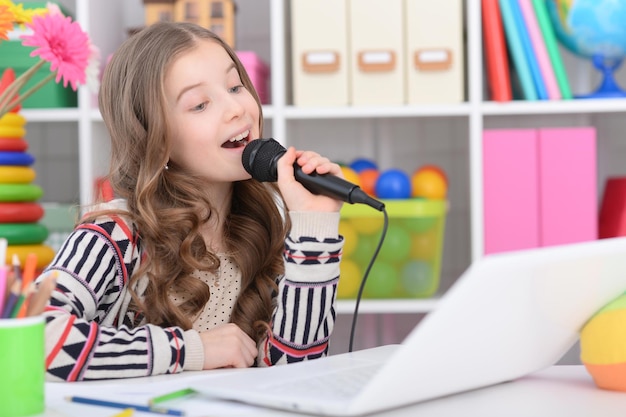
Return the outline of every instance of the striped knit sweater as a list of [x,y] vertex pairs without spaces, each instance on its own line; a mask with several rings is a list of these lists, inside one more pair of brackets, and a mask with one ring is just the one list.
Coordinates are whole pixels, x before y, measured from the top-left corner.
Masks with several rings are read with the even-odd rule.
[[[134,377],[181,372],[185,370],[201,370],[203,362],[203,349],[198,332],[174,327],[164,328],[136,321],[134,313],[128,310],[130,294],[127,288],[129,278],[142,260],[141,241],[130,225],[118,217],[103,217],[95,222],[78,226],[68,238],[46,271],[58,271],[57,287],[46,310],[46,359],[47,379],[53,381],[71,381]],[[339,213],[290,213],[292,230],[285,243],[285,275],[278,277],[279,289],[271,325],[272,331],[259,346],[258,365],[266,366],[312,359],[326,355],[335,319],[334,307],[343,239],[337,236]],[[140,295],[145,289],[147,280],[142,276],[136,289]],[[120,200],[111,204],[120,207]]]

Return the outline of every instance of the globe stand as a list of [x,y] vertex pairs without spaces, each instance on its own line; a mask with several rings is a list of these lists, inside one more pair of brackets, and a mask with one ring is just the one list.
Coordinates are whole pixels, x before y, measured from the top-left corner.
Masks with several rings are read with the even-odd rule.
[[575,97],[580,99],[609,98],[619,98],[626,97],[626,91],[621,89],[615,80],[614,73],[621,65],[623,60],[621,58],[611,59],[606,59],[601,55],[593,55],[592,60],[594,67],[601,71],[603,79],[600,85],[595,92],[585,95],[579,95]]

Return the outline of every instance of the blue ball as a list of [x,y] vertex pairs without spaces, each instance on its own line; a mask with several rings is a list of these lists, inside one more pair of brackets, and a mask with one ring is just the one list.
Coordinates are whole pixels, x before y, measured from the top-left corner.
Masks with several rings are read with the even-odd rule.
[[375,187],[376,197],[383,199],[405,199],[410,198],[411,194],[412,186],[411,180],[407,174],[401,170],[397,169],[389,169],[381,173],[377,180]]
[[358,173],[366,169],[378,169],[377,164],[373,161],[369,159],[363,158],[359,158],[354,160],[353,161],[349,166],[351,169]]

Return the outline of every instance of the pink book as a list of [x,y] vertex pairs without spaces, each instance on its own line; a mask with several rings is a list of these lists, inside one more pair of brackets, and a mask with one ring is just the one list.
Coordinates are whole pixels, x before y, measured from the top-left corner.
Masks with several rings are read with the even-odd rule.
[[537,133],[536,129],[517,129],[513,130],[484,130],[483,135],[483,176],[484,198],[484,254],[537,247],[539,246],[538,182]]
[[526,24],[531,41],[539,66],[541,74],[545,84],[549,100],[558,100],[562,98],[552,63],[549,56],[543,36],[541,32],[532,2],[532,0],[518,0],[524,20]]
[[577,127],[575,128],[544,128],[539,130],[540,210],[540,238],[541,246],[547,246],[593,240],[598,238],[598,211],[596,145],[596,133],[594,127]]

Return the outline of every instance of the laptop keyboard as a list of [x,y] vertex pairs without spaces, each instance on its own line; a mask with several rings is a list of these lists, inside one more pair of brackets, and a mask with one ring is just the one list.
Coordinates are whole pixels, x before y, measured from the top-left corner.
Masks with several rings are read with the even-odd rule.
[[373,364],[363,366],[333,370],[332,372],[267,384],[262,389],[272,391],[276,390],[284,394],[291,395],[318,395],[330,399],[345,399],[353,396],[357,394],[380,368],[382,364]]

